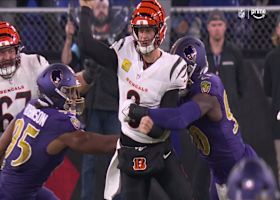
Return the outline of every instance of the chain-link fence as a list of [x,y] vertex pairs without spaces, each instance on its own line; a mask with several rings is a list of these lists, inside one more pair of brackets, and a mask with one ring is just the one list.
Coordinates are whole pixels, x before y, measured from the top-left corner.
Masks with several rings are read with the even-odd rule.
[[[279,13],[280,7],[261,7],[263,8],[251,7],[242,8],[234,7],[222,7],[218,9],[225,11],[225,16],[227,20],[227,38],[234,43],[243,50],[243,52],[250,56],[261,55],[269,51],[273,46],[271,40],[272,33],[274,30],[277,18]],[[172,21],[171,37],[172,39],[171,43],[177,39],[178,32],[179,26],[183,26],[181,21],[185,21],[187,25],[184,25],[190,27],[188,31],[192,34],[200,35],[201,39],[205,41],[207,40],[207,20],[209,12],[215,8],[206,8],[208,7],[201,8],[197,7],[197,8],[178,7],[172,9],[171,21]],[[252,14],[258,12],[264,12],[265,17],[260,19],[256,19]],[[260,15],[256,17],[260,17],[261,13]]]
[[[28,52],[35,52],[40,53],[58,61],[60,58],[60,53],[64,44],[65,34],[64,28],[67,20],[67,8],[49,8],[39,9],[41,8],[26,9],[20,8],[10,9],[4,8],[6,9],[0,9],[0,19],[11,21],[16,27],[20,33],[25,50]],[[251,56],[262,55],[272,49],[271,36],[275,26],[277,16],[280,10],[280,7],[262,7],[266,12],[266,16],[262,19],[255,19],[253,16],[249,15],[252,8],[245,8],[245,18],[239,18],[238,11],[240,12],[240,8],[234,7],[222,7],[219,9],[224,10],[228,23],[227,38],[241,48],[246,55]],[[194,8],[188,7],[174,7],[171,9],[170,20],[171,20],[170,45],[179,37],[188,32],[194,34],[200,35],[201,39],[206,40],[207,38],[207,26],[206,24],[208,12],[214,8],[204,7],[205,8],[199,7]],[[115,7],[114,10],[116,11],[124,8],[120,7]],[[78,19],[78,10],[75,15]],[[129,16],[131,12],[128,12]]]

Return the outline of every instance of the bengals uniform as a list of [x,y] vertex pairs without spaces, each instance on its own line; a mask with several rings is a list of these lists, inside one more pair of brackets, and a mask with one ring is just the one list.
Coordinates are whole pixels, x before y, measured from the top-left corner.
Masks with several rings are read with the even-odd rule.
[[11,120],[21,111],[30,99],[38,97],[38,91],[36,83],[37,76],[49,65],[48,61],[42,56],[35,54],[28,55],[20,52],[20,64],[16,72],[11,78],[7,79],[0,77],[0,133],[2,133],[5,129]]
[[[166,18],[164,10],[157,0],[143,0],[138,5],[133,13],[131,23],[133,32],[131,36],[126,37],[113,44],[111,48],[107,48],[99,42],[92,38],[90,27],[90,20],[92,15],[92,11],[88,5],[82,6],[81,11],[79,42],[81,51],[101,65],[108,69],[115,71],[118,76],[119,91],[120,95],[119,104],[119,116],[122,131],[116,152],[112,159],[109,167],[107,173],[104,196],[105,199],[113,199],[115,194],[121,191],[121,195],[124,199],[147,200],[150,188],[151,179],[155,178],[171,199],[178,200],[182,199],[186,200],[191,199],[191,189],[187,178],[176,156],[171,147],[168,131],[160,130],[165,133],[160,137],[154,137],[141,134],[137,129],[140,123],[129,119],[128,111],[130,102],[153,108],[159,107],[164,100],[167,93],[180,90],[185,88],[188,79],[186,62],[178,56],[169,54],[158,48],[164,39],[166,30]],[[139,30],[144,30],[147,28],[154,32],[154,38],[150,40],[147,45],[142,45],[138,38]],[[148,63],[143,59],[155,50],[160,52],[160,56],[152,63]],[[161,151],[155,156],[161,161],[155,161],[153,170],[145,161],[149,159],[150,155],[154,155],[157,151]],[[141,154],[144,148],[147,157],[143,156],[137,157],[136,154]],[[177,98],[172,99],[173,105],[177,105]]]
[[118,56],[118,79],[120,91],[119,108],[119,118],[121,122],[123,134],[140,143],[156,143],[162,141],[162,139],[157,139],[141,134],[137,129],[137,125],[136,127],[124,121],[125,115],[123,111],[125,108],[125,101],[132,98],[137,104],[151,108],[156,108],[160,106],[160,102],[165,92],[176,89],[185,89],[187,80],[186,67],[186,62],[177,55],[172,55],[166,52],[161,51],[162,54],[160,58],[148,68],[144,70],[143,62],[135,47],[134,41],[132,36],[128,36],[117,42],[113,47]]

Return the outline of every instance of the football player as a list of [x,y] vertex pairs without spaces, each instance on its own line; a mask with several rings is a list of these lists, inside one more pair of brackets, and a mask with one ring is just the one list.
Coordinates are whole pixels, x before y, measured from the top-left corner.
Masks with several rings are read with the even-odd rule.
[[211,174],[211,178],[210,195],[212,200],[225,199],[225,186],[227,178],[231,169],[238,161],[244,157],[256,157],[257,155],[250,145],[245,144],[241,136],[240,128],[238,123],[231,112],[228,102],[227,95],[223,85],[220,79],[217,75],[211,73],[207,73],[208,67],[204,44],[200,40],[193,37],[183,37],[178,40],[170,51],[179,55],[186,60],[189,76],[189,80],[187,86],[187,95],[181,99],[181,105],[177,108],[169,108],[149,109],[133,104],[130,107],[130,112],[129,116],[132,118],[139,118],[144,115],[149,115],[142,118],[139,129],[143,133],[148,135],[151,128],[155,124],[161,127],[176,130],[187,128],[192,139],[199,151],[202,158],[206,160],[210,168]]
[[17,199],[36,200],[40,199],[49,200],[53,200],[58,199],[52,192],[42,186],[53,170],[62,162],[68,148],[84,153],[106,153],[115,151],[118,136],[106,136],[94,133],[88,134],[80,129],[80,123],[75,114],[81,113],[84,101],[80,96],[77,88],[76,79],[71,68],[63,64],[52,64],[38,76],[37,83],[40,93],[40,98],[31,100],[23,110],[18,114],[5,131],[0,139],[0,158],[5,155],[0,176],[0,200]]
[[[159,48],[164,39],[166,31],[166,16],[163,7],[155,0],[144,0],[139,3],[134,11],[131,21],[132,30],[132,34],[116,42],[110,49],[98,41],[92,38],[90,27],[92,13],[91,9],[94,9],[95,1],[90,1],[80,0],[81,10],[81,14],[79,40],[81,51],[101,65],[116,72],[118,76],[120,98],[119,103],[119,116],[122,132],[120,138],[120,143],[119,148],[112,160],[108,170],[105,191],[105,199],[112,199],[118,190],[120,174],[121,172],[121,192],[124,199],[147,200],[148,196],[152,177],[155,178],[165,190],[171,199],[175,200],[182,199],[186,200],[191,198],[191,193],[189,183],[171,147],[169,137],[169,132],[164,130],[155,128],[149,136],[141,134],[137,129],[140,121],[134,121],[129,119],[126,114],[126,109],[129,102],[134,101],[138,104],[154,108],[166,105],[173,106],[177,105],[178,90],[186,88],[186,82],[188,77],[186,71],[186,62],[177,55],[172,55]],[[163,133],[162,137],[158,137],[158,133]]]
[[246,158],[242,160],[238,163],[235,166],[232,170],[230,174],[227,182],[228,194],[228,199],[231,200],[275,200],[279,199],[279,193],[277,187],[277,183],[272,171],[268,165],[261,159]]
[[17,31],[12,25],[7,22],[2,21],[0,24],[0,135],[5,130],[9,123],[24,107],[31,98],[36,98],[38,93],[36,83],[36,79],[39,73],[41,72],[49,65],[45,58],[39,55],[35,54],[28,55],[20,52],[22,48],[20,36]]

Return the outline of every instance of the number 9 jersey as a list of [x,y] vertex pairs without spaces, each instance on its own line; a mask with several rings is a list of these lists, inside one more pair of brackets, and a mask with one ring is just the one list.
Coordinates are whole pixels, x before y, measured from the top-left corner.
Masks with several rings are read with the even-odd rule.
[[135,42],[132,36],[127,36],[116,43],[111,47],[115,50],[118,57],[118,78],[120,95],[119,104],[119,118],[121,122],[121,128],[123,133],[135,141],[142,143],[156,143],[165,139],[156,139],[140,133],[138,132],[137,127],[133,127],[123,120],[125,117],[123,112],[124,108],[123,107],[126,101],[131,99],[139,105],[151,108],[158,108],[161,100],[165,92],[176,89],[185,89],[188,78],[186,62],[180,57],[178,55],[174,55],[161,51],[161,55],[154,63],[144,70],[144,63],[139,53],[135,47]]
[[49,64],[45,58],[39,55],[35,54],[28,55],[20,52],[20,65],[15,73],[12,77],[8,79],[4,79],[4,78],[0,76],[0,135],[5,129],[9,123],[25,106],[30,99],[38,97],[38,91],[36,83],[37,76],[46,68]]

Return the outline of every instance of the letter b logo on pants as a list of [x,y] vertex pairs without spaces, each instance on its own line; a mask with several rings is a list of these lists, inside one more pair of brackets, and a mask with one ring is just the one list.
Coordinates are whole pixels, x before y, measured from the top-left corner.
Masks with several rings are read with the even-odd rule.
[[147,168],[146,159],[145,157],[135,157],[133,160],[133,169],[136,171],[142,171],[146,169]]

